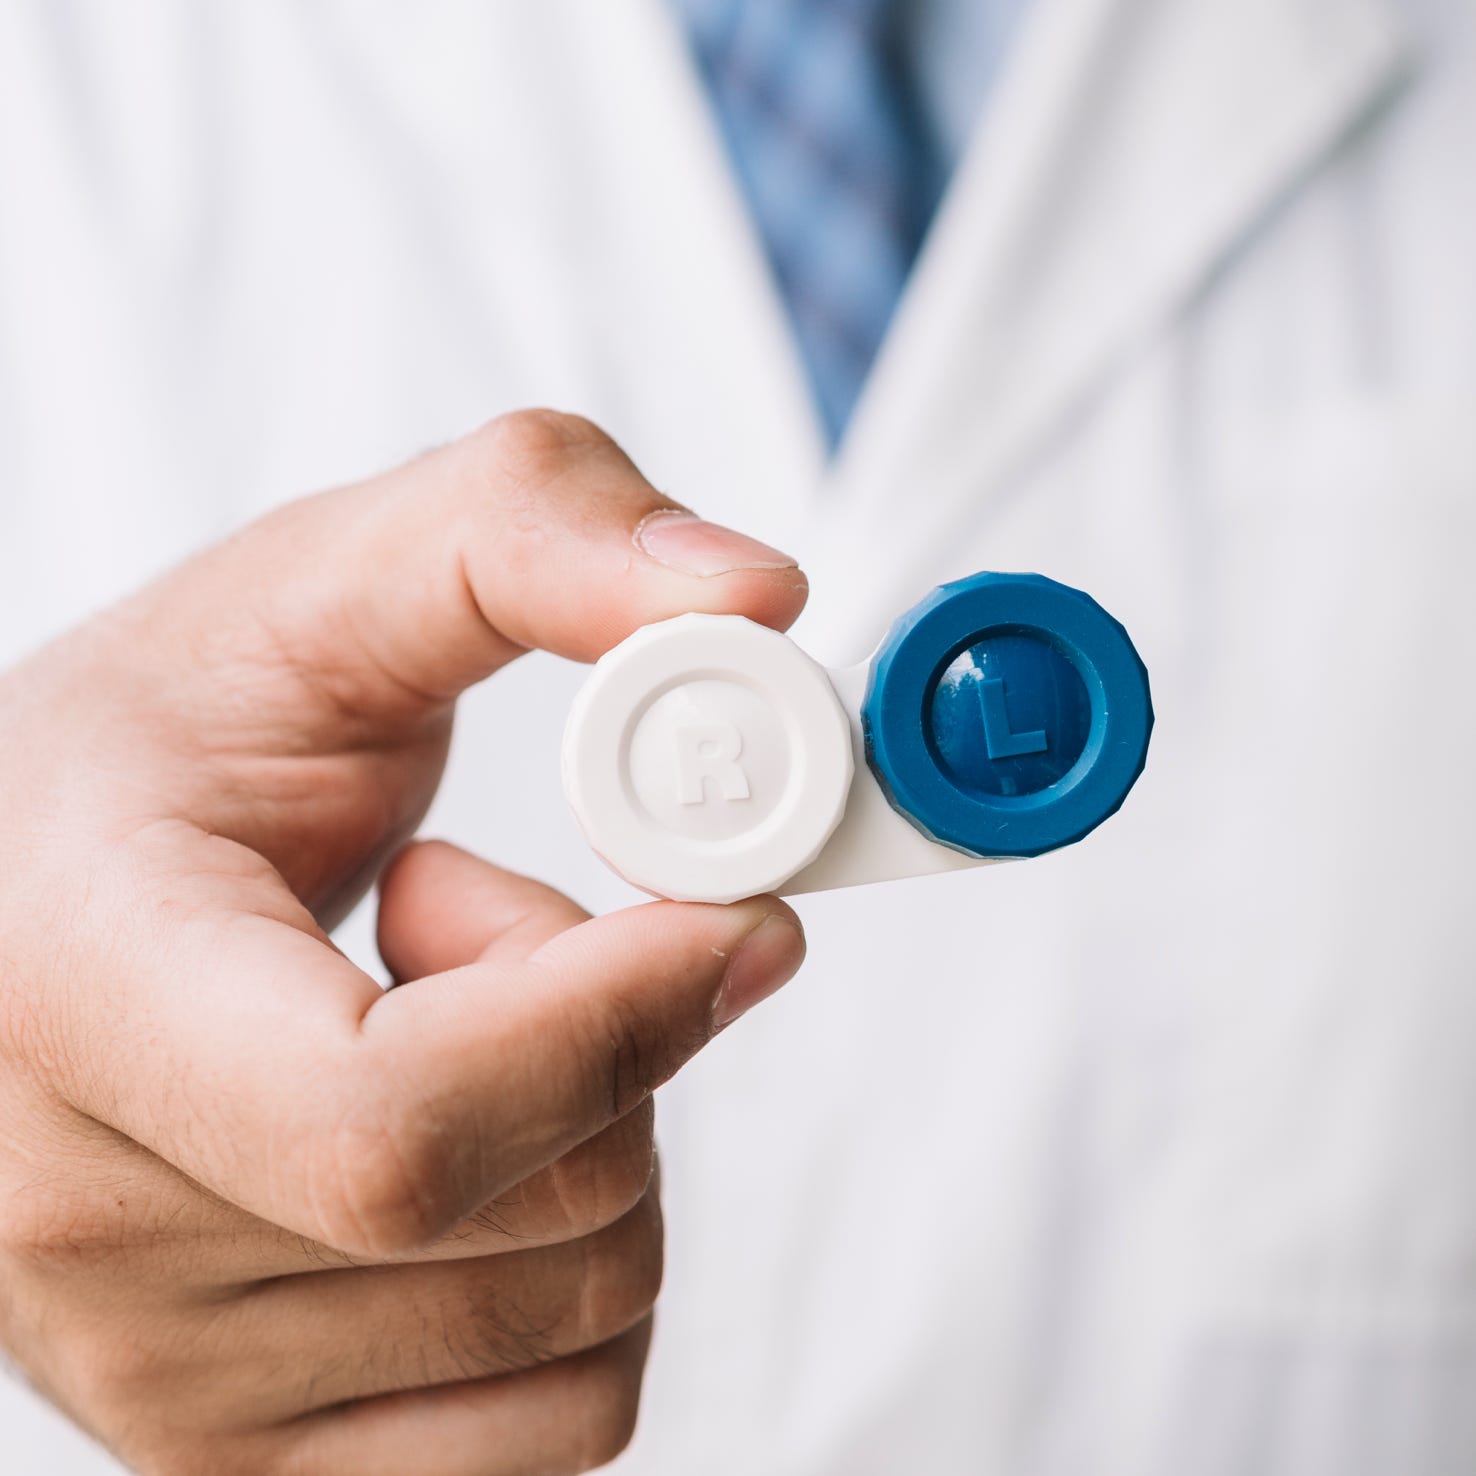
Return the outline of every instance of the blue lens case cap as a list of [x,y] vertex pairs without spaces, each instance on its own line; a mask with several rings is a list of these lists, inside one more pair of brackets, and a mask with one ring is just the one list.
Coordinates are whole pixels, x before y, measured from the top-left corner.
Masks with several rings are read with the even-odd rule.
[[1078,841],[1118,809],[1144,767],[1153,717],[1147,671],[1123,627],[1088,595],[1039,575],[989,572],[941,586],[894,623],[872,662],[861,714],[867,762],[892,806],[931,840],[980,858],[1034,856]]

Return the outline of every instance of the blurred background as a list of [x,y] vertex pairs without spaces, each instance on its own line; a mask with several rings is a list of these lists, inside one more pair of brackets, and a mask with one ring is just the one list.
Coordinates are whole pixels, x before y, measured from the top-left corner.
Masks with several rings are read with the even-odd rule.
[[[1468,0],[229,0],[0,0],[0,657],[7,662],[276,503],[392,465],[506,410],[543,403],[596,419],[669,495],[800,556],[814,589],[797,638],[823,661],[861,660],[893,616],[938,582],[978,569],[1037,570],[1090,591],[1128,626],[1152,674],[1159,722],[1146,776],[1120,815],[1082,846],[1026,864],[802,899],[811,959],[795,988],[705,1052],[659,1102],[670,1258],[641,1429],[619,1470],[665,1475],[1456,1476],[1476,1469],[1476,1002],[1465,839],[1473,814],[1470,554],[1476,478],[1476,6]],[[464,699],[449,774],[426,828],[606,909],[632,899],[581,842],[560,796],[556,741],[579,670],[533,655]],[[0,1383],[4,1471],[94,1476],[119,1468],[14,1381]],[[360,911],[341,941],[373,968],[372,918]]]

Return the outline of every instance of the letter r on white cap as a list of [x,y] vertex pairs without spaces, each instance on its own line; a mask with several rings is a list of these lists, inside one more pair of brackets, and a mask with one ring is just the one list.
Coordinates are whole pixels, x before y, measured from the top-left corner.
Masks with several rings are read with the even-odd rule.
[[747,800],[751,796],[747,775],[737,761],[742,751],[743,743],[741,731],[731,723],[682,724],[675,729],[674,738],[676,746],[678,797],[682,805],[702,804],[705,800],[705,780],[711,778],[725,801]]

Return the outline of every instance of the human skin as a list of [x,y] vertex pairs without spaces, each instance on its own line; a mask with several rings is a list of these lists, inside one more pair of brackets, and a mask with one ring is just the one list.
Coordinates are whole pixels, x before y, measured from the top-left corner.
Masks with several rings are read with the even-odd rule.
[[[714,1034],[793,975],[804,953],[795,916],[774,897],[720,906],[653,902],[593,920],[565,896],[441,843],[407,845],[442,774],[457,694],[534,646],[589,661],[643,624],[689,610],[732,612],[784,629],[802,608],[806,583],[787,557],[675,512],[593,425],[549,412],[520,412],[381,478],[288,505],[39,652],[0,682],[0,1342],[35,1385],[138,1472],[494,1476],[582,1471],[612,1458],[632,1432],[662,1259],[650,1093]],[[336,950],[326,932],[380,875],[380,950],[397,986],[386,992]]]

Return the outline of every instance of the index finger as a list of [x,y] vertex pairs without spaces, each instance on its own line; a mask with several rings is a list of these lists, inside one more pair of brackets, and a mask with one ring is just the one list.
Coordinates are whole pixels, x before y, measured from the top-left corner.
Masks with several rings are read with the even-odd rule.
[[[614,441],[587,420],[546,410],[509,414],[386,475],[290,503],[180,568],[119,612],[140,686],[168,695],[178,689],[179,655],[167,633],[189,642],[189,664],[199,666],[201,630],[219,659],[239,664],[241,646],[306,677],[305,688],[330,693],[333,720],[352,712],[358,732],[435,710],[527,649],[539,648],[576,660],[592,661],[642,625],[687,612],[735,613],[783,630],[804,605],[808,586],[793,559],[742,533],[703,521],[654,488]],[[157,665],[157,682],[144,682],[148,663]]]

